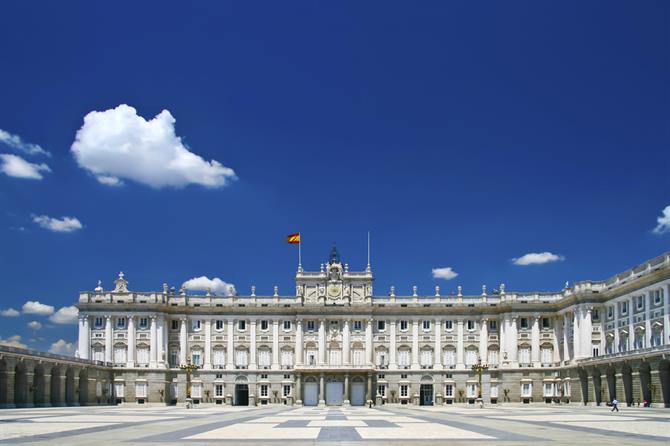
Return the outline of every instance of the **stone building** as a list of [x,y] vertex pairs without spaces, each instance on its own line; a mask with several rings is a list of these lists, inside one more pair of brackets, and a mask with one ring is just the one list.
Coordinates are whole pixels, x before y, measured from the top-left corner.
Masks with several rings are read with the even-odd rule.
[[253,286],[248,296],[188,295],[185,290],[170,289],[166,284],[160,292],[132,292],[121,272],[112,291],[104,291],[100,285],[93,291],[80,293],[78,357],[108,364],[113,373],[112,402],[130,404],[183,402],[186,397],[186,374],[178,367],[189,362],[200,367],[193,375],[191,393],[194,403],[246,405],[283,404],[323,405],[406,404],[435,405],[476,402],[479,391],[478,376],[471,367],[481,362],[489,367],[482,374],[481,392],[484,403],[589,402],[601,403],[615,397],[630,404],[639,399],[670,405],[670,252],[604,281],[582,281],[556,292],[507,292],[504,283],[490,293],[484,286],[480,295],[442,294],[438,286],[430,296],[419,296],[416,286],[409,296],[396,295],[393,286],[386,295],[373,295],[373,273],[369,263],[363,271],[351,271],[334,248],[328,261],[313,273],[297,268],[295,295],[281,296],[276,286],[272,296],[258,296]]

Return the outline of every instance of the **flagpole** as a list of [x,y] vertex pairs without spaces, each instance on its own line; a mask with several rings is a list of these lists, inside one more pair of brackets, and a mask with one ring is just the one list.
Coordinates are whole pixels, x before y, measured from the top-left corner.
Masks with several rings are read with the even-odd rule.
[[301,254],[302,240],[302,236],[300,232],[299,233],[299,263],[298,268],[300,269],[302,268],[301,261]]

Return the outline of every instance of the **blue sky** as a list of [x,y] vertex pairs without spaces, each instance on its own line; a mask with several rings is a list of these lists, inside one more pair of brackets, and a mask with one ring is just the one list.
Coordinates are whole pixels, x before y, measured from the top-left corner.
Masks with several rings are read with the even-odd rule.
[[[292,292],[297,251],[285,243],[287,233],[303,233],[303,264],[316,270],[334,242],[354,270],[366,266],[366,231],[372,231],[372,260],[378,295],[394,284],[398,293],[409,293],[413,284],[426,294],[438,283],[447,294],[460,285],[470,294],[505,281],[508,290],[558,290],[566,280],[603,279],[670,249],[670,196],[667,179],[670,162],[670,3],[661,1],[577,2],[278,2],[116,3],[11,1],[0,4],[1,101],[0,111],[0,274],[3,290],[0,309],[14,308],[20,315],[0,317],[0,336],[35,348],[65,351],[76,338],[76,327],[48,313],[74,304],[80,290],[93,289],[100,278],[107,289],[122,269],[134,290],[158,290],[163,282],[176,286],[195,277],[219,278],[245,294],[254,283],[259,293]],[[532,253],[544,253],[545,264],[517,265],[511,260]],[[433,268],[449,268],[459,275],[449,280],[433,277]],[[33,305],[22,311],[27,300],[53,306],[53,310]]]

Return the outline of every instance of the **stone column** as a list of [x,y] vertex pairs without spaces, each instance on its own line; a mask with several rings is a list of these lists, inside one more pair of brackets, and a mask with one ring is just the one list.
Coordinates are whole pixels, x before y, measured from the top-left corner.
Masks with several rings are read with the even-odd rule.
[[441,340],[441,326],[442,321],[439,319],[435,319],[434,323],[435,325],[435,331],[434,352],[433,365],[434,369],[442,369],[442,362],[441,355],[442,351]]
[[534,315],[531,330],[531,361],[534,367],[539,367],[540,361],[540,330],[539,326],[540,322],[540,315]]
[[211,319],[205,319],[205,340],[204,363],[204,369],[208,370],[212,368],[211,357],[211,342],[212,338],[211,327]]
[[[295,363],[298,366],[303,364],[304,357],[303,350],[303,334],[302,319],[298,319],[296,323],[296,333],[295,350],[296,354]],[[296,399],[300,399],[297,396]]]
[[302,394],[301,389],[302,391],[301,382],[301,374],[296,372],[295,377],[295,396],[296,404],[298,405],[302,405],[302,401],[301,396]]
[[629,298],[628,311],[629,330],[628,339],[628,351],[632,351],[634,348],[635,333],[634,326],[634,320],[633,311],[635,303],[633,298]]
[[165,340],[166,336],[165,329],[165,320],[163,316],[158,316],[157,319],[157,364],[160,368],[165,366]]
[[112,362],[112,348],[113,342],[112,323],[111,316],[105,316],[105,346],[104,361],[108,363]]
[[318,353],[317,363],[320,367],[325,364],[325,319],[319,319],[318,340]]
[[150,336],[150,367],[154,369],[157,365],[157,328],[156,315],[152,316],[151,315]]
[[372,392],[372,374],[370,373],[368,373],[367,378],[367,387],[366,398],[366,402],[372,400],[373,397]]
[[273,320],[272,333],[272,362],[271,367],[274,371],[280,369],[279,358],[279,320]]
[[517,317],[513,316],[511,319],[510,330],[510,360],[513,367],[518,367],[518,344],[517,321]]
[[593,356],[592,337],[593,328],[592,325],[592,309],[593,308],[589,307],[583,310],[583,318],[581,326],[582,330],[580,336],[582,343],[582,348],[581,352],[582,358],[589,358]]
[[344,389],[343,404],[346,405],[350,405],[350,380],[349,373],[345,373],[344,378]]
[[560,342],[558,341],[562,338],[561,327],[562,329],[561,323],[561,319],[557,317],[552,318],[553,328],[553,338],[552,342],[553,352],[553,363],[560,363],[561,359]]
[[78,347],[79,357],[83,359],[90,359],[90,329],[89,324],[88,315],[80,315],[79,320]]
[[567,362],[571,360],[569,344],[570,340],[569,339],[570,326],[569,325],[569,314],[564,312],[563,317],[563,326],[562,330],[563,336],[563,349],[564,353],[563,358],[564,362]]
[[346,366],[350,365],[351,360],[350,359],[350,321],[346,318],[343,323],[343,330],[342,334],[343,338],[343,347],[342,351],[343,353],[342,364]]
[[394,319],[390,321],[390,340],[389,363],[389,369],[393,370],[397,369],[397,364],[396,355],[397,351],[396,340],[396,335],[397,321]]
[[128,336],[127,343],[128,341],[127,362],[127,367],[135,367],[136,345],[136,339],[135,322],[134,324],[135,316],[128,316]]
[[254,319],[250,319],[250,347],[249,370],[256,370],[256,362],[257,364],[256,358],[257,354],[256,341],[256,325],[257,321]]
[[372,328],[373,320],[374,319],[370,318],[366,320],[365,339],[365,365],[371,364],[375,364],[372,358],[373,346],[373,337]]
[[235,369],[234,362],[234,357],[235,353],[234,346],[234,331],[235,321],[232,319],[227,319],[227,340],[226,363],[226,369],[231,370]]
[[463,319],[458,318],[457,323],[457,336],[456,369],[465,369],[464,358],[464,338]]
[[187,320],[184,316],[180,320],[180,331],[179,338],[180,352],[180,356],[179,360],[181,365],[187,363],[187,348],[188,350],[187,341]]
[[651,324],[651,308],[653,304],[653,292],[647,292],[647,298],[645,302],[645,347],[651,347],[652,329]]
[[479,355],[482,362],[488,362],[487,354],[488,350],[488,318],[483,318],[480,322],[481,326],[480,328],[479,351]]
[[319,383],[319,399],[318,404],[321,406],[325,405],[325,385],[324,381],[325,381],[323,372],[320,374]]
[[574,307],[574,312],[572,328],[573,336],[573,351],[574,359],[581,358],[581,334],[580,330],[582,309],[578,307]]
[[412,348],[411,369],[419,369],[419,320],[412,320]]
[[508,354],[509,346],[508,348],[507,329],[507,316],[503,316],[498,319],[499,323],[499,337],[500,335],[499,346],[500,352],[499,363],[501,367],[506,365]]

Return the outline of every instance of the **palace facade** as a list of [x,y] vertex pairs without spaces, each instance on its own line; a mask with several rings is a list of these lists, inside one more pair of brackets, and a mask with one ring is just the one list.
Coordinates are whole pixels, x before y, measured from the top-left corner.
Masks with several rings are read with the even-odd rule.
[[334,248],[328,261],[313,273],[297,268],[295,295],[280,295],[276,286],[271,296],[256,295],[255,286],[247,296],[189,295],[166,285],[158,292],[132,292],[121,272],[111,292],[100,287],[79,295],[79,358],[98,361],[113,370],[113,384],[109,390],[113,402],[126,404],[181,403],[186,399],[187,375],[179,366],[189,363],[198,366],[191,379],[191,397],[195,403],[239,405],[283,404],[322,405],[410,404],[433,405],[476,402],[480,375],[472,369],[477,364],[488,366],[481,374],[481,396],[485,403],[523,402],[600,402],[608,400],[670,402],[670,252],[604,281],[582,281],[556,292],[509,292],[503,284],[490,292],[483,286],[480,295],[442,294],[438,286],[430,296],[420,296],[415,286],[411,295],[398,296],[392,286],[387,295],[374,295],[372,268],[352,272]]

